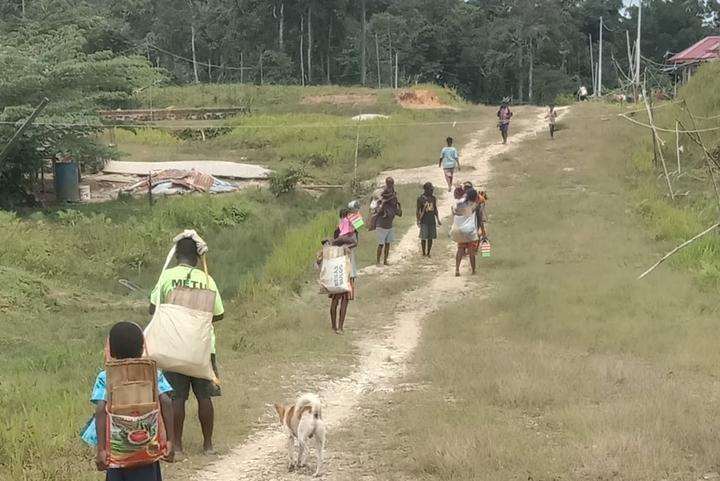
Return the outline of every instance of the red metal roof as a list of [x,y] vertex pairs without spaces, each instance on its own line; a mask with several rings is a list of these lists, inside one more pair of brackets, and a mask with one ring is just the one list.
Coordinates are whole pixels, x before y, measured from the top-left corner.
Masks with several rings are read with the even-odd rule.
[[708,36],[695,44],[670,58],[670,61],[677,64],[711,60],[716,59],[720,59],[720,36]]

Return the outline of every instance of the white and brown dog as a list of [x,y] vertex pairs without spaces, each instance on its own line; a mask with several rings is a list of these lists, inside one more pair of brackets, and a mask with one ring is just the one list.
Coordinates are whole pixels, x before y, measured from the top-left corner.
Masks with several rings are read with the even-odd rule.
[[[283,405],[275,404],[275,408],[279,416],[284,429],[288,437],[287,445],[288,449],[288,467],[291,471],[295,467],[305,466],[304,458],[312,439],[317,450],[317,466],[314,476],[319,476],[321,471],[325,441],[325,428],[322,417],[322,407],[319,397],[314,394],[302,394],[294,405]],[[296,463],[293,455],[294,439],[298,439],[298,454]]]

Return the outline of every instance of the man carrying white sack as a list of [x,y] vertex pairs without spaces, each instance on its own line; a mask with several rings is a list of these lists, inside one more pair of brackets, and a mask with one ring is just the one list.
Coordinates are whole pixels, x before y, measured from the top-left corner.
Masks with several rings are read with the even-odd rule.
[[[174,289],[179,287],[206,289],[216,292],[213,310],[213,322],[221,320],[224,315],[223,303],[214,280],[201,269],[197,268],[198,261],[208,250],[205,242],[192,230],[187,230],[175,238],[175,256],[177,263],[175,267],[164,270],[151,294],[150,315],[155,314],[156,302],[165,303]],[[213,397],[220,396],[220,388],[210,380],[191,377],[178,373],[165,371],[164,375],[173,388],[172,394],[174,417],[175,450],[180,453],[183,449],[182,439],[185,416],[185,406],[191,387],[198,403],[198,414],[203,436],[203,448],[206,454],[214,453],[213,441],[214,417]],[[211,361],[217,376],[215,336],[214,329],[211,336]]]

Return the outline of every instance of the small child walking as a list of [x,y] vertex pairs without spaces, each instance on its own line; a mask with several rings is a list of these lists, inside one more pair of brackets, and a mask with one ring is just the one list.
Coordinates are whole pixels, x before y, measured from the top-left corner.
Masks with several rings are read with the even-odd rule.
[[[83,441],[97,448],[96,459],[96,466],[99,471],[106,471],[106,481],[162,481],[160,462],[132,468],[108,468],[107,463],[106,439],[107,434],[106,430],[107,414],[106,410],[107,398],[107,372],[103,369],[97,376],[91,397],[91,402],[97,406],[94,418],[88,425],[82,435]],[[130,322],[119,322],[111,328],[108,341],[110,356],[117,360],[141,358],[144,350],[144,335],[142,330],[137,324]],[[161,413],[167,436],[167,453],[165,460],[169,462],[173,462],[174,454],[172,440],[174,436],[172,402],[168,394],[172,388],[162,373],[158,372],[157,379]]]

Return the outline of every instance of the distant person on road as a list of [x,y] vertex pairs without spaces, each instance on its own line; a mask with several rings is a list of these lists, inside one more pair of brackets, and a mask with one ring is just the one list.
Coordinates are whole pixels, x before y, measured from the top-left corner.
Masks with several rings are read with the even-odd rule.
[[434,239],[437,239],[437,225],[442,225],[437,206],[437,200],[434,194],[434,188],[431,182],[426,182],[423,187],[423,194],[417,200],[417,210],[416,214],[419,231],[419,237],[421,241],[422,256],[430,257]]
[[554,135],[556,128],[556,124],[557,112],[555,111],[555,107],[552,103],[549,107],[548,113],[545,118],[548,120],[549,128],[551,139],[554,139]]
[[[200,255],[199,251],[207,250],[201,238],[200,247],[192,237],[183,237],[176,242],[176,254],[177,266],[164,270],[151,294],[150,315],[154,314],[157,302],[166,303],[175,287],[184,287],[208,289],[216,292],[213,314],[213,323],[224,318],[224,306],[213,277],[206,278],[204,271],[196,268]],[[198,413],[203,439],[203,448],[206,454],[214,453],[213,441],[214,419],[214,407],[211,399],[221,395],[219,386],[206,379],[195,378],[178,373],[165,371],[165,376],[173,389],[172,395],[174,416],[175,433],[174,446],[179,453],[183,450],[183,433],[185,417],[185,407],[191,388],[198,402]],[[211,340],[211,360],[213,368],[218,377],[216,358],[215,333],[213,329]]]
[[578,91],[578,100],[582,102],[587,100],[588,96],[588,91],[585,85],[583,84],[582,83]]
[[376,226],[376,233],[378,244],[376,259],[376,266],[381,266],[381,257],[383,260],[383,265],[388,265],[388,258],[391,244],[394,240],[393,223],[396,216],[402,216],[402,209],[394,187],[394,178],[388,177],[385,183],[385,187],[380,196]]
[[448,192],[452,191],[453,178],[456,170],[460,170],[459,154],[457,150],[453,145],[453,138],[451,137],[446,138],[447,146],[442,149],[440,155],[439,166],[443,168],[445,177],[448,187]]
[[499,130],[500,130],[503,141],[503,145],[507,143],[510,122],[513,114],[509,106],[510,99],[506,97],[502,102],[497,113]]

